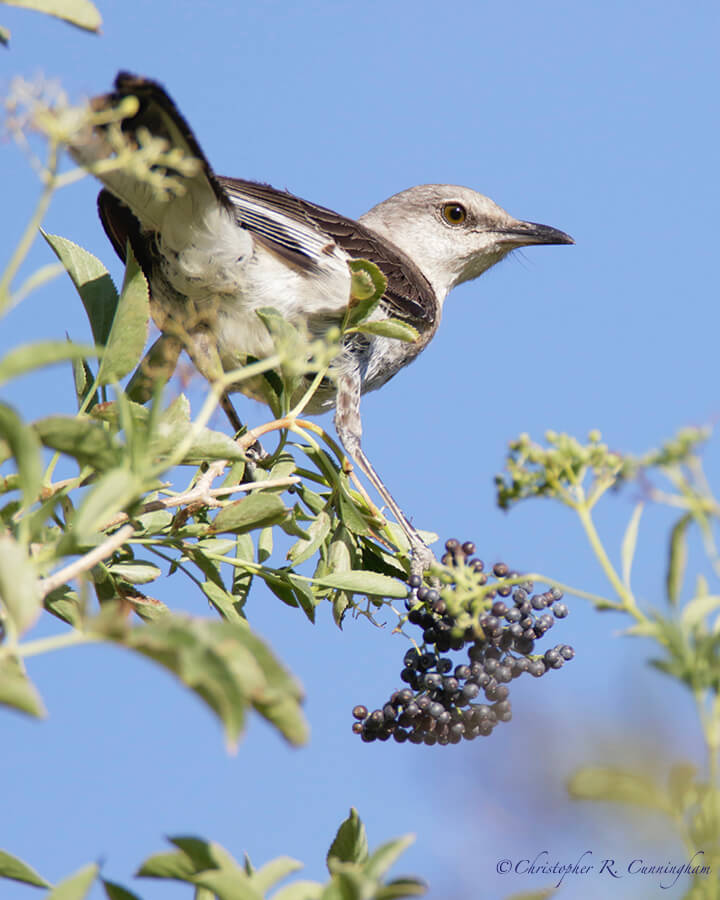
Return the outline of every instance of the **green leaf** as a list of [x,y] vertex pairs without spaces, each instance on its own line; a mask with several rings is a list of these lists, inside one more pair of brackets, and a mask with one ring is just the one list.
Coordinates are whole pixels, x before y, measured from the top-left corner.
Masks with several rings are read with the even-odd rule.
[[419,339],[419,332],[412,326],[407,323],[395,318],[390,318],[378,321],[364,322],[346,330],[346,333],[365,333],[400,340],[405,342],[412,343]]
[[132,584],[144,584],[152,582],[162,575],[162,570],[157,566],[149,562],[141,560],[133,560],[121,563],[115,563],[108,566],[108,570],[115,576],[124,580]]
[[650,777],[639,773],[606,767],[596,767],[588,766],[577,771],[568,781],[568,790],[572,798],[578,800],[589,800],[597,802],[608,802],[628,806],[635,806],[672,815],[673,807],[666,792]]
[[21,346],[11,350],[0,360],[0,384],[35,370],[58,362],[70,360],[81,360],[85,357],[95,355],[96,349],[90,345],[80,345],[65,341],[47,340]]
[[85,497],[72,518],[70,535],[78,545],[87,541],[115,515],[123,510],[142,494],[143,484],[134,474],[123,468],[111,470],[99,477]]
[[0,600],[4,605],[18,635],[21,635],[35,624],[42,609],[42,598],[35,568],[28,556],[25,548],[14,539],[10,534],[0,535]]
[[76,360],[72,361],[72,370],[78,409],[83,408],[91,410],[99,403],[99,395],[96,389],[90,401],[86,400],[95,382],[93,373],[87,360],[84,359],[80,361]]
[[214,869],[225,868],[239,870],[239,865],[223,846],[217,843],[192,836],[179,836],[170,836],[168,840],[184,853],[191,861],[196,873],[206,869]]
[[720,607],[720,596],[703,593],[699,593],[683,607],[680,616],[680,622],[682,627],[688,629],[692,629],[701,624],[708,614],[714,611]]
[[342,822],[328,851],[327,858],[328,867],[332,874],[331,862],[347,863],[364,863],[368,858],[368,846],[366,830],[355,808],[351,808],[348,818]]
[[73,242],[62,237],[41,232],[46,240],[68,272],[80,296],[87,313],[95,343],[102,346],[106,345],[112,326],[118,302],[118,295],[107,269],[96,257]]
[[73,627],[80,627],[83,619],[83,608],[78,593],[71,589],[69,585],[62,585],[50,592],[44,597],[44,607],[50,613]]
[[231,870],[214,870],[210,869],[199,873],[193,879],[193,883],[200,885],[210,890],[220,900],[263,900],[262,896],[252,887],[249,877],[241,869]]
[[31,427],[25,425],[12,407],[0,403],[0,439],[6,441],[16,462],[20,488],[23,495],[24,504],[28,506],[35,502],[39,496],[43,476],[40,446],[36,436]]
[[38,692],[26,674],[22,663],[18,658],[11,656],[2,656],[0,660],[0,703],[26,713],[37,718],[45,718],[46,710]]
[[174,373],[183,345],[180,340],[170,335],[162,334],[154,343],[140,362],[128,383],[126,389],[126,393],[131,400],[140,403],[146,403],[152,396],[158,385],[164,385]]
[[122,289],[104,353],[102,357],[98,373],[98,383],[104,385],[118,381],[133,370],[140,361],[147,338],[149,318],[149,291],[145,277],[128,244],[126,270]]
[[306,880],[301,880],[293,883],[280,889],[273,895],[272,900],[320,900],[323,894],[324,886],[322,883]]
[[255,871],[251,877],[252,887],[264,894],[267,892],[279,882],[294,872],[301,870],[304,867],[302,863],[289,857],[283,856],[274,859]]
[[306,615],[310,622],[315,623],[315,606],[318,601],[315,597],[310,586],[300,578],[290,574],[288,577],[293,589],[293,593],[300,607]]
[[[403,878],[395,879],[380,887],[374,894],[374,900],[395,900],[398,898],[421,896],[427,892],[427,884],[421,880],[407,877]],[[544,897],[550,896],[546,891]]]
[[[184,455],[179,464],[188,465],[200,465],[208,461],[221,459],[242,461],[246,459],[245,454],[235,440],[225,433],[204,428],[196,435]],[[157,427],[151,447],[152,454],[162,455],[171,454],[185,438],[191,430],[192,425],[168,425],[161,421]]]
[[87,416],[76,417],[59,415],[54,415],[36,421],[33,426],[40,440],[45,446],[75,458],[81,466],[88,465],[100,470],[110,469],[121,462],[123,454],[122,450],[106,427]]
[[267,646],[243,623],[195,619],[189,620],[173,615],[166,615],[155,622],[126,630],[120,636],[110,633],[110,638],[154,660],[172,672],[198,695],[219,717],[224,727],[228,744],[234,747],[243,729],[246,706],[250,705],[276,726],[289,742],[299,744],[306,740],[307,728],[299,708],[301,693],[297,683],[276,659]]
[[406,836],[389,841],[383,844],[371,854],[364,866],[364,872],[371,877],[378,880],[382,878],[402,854],[415,840],[415,835],[406,835]]
[[687,560],[687,532],[692,519],[691,513],[687,513],[676,522],[671,532],[669,549],[668,566],[666,576],[666,587],[669,603],[673,606],[677,605],[682,587]]
[[9,30],[1,26],[0,27],[0,43],[6,46],[8,45],[10,40],[11,34]]
[[224,619],[228,621],[245,622],[245,618],[241,612],[241,606],[236,597],[212,581],[206,581],[201,585],[201,589],[212,605]]
[[697,769],[694,765],[687,763],[680,763],[672,766],[668,779],[668,790],[673,803],[677,810],[683,812],[695,804],[698,800]]
[[224,532],[242,533],[254,529],[276,524],[286,517],[289,512],[278,495],[261,492],[255,492],[247,497],[233,503],[220,510],[213,522],[211,529],[213,533]]
[[347,572],[327,575],[315,580],[324,587],[336,588],[354,593],[359,593],[382,597],[403,598],[407,597],[407,586],[395,579],[378,573],[356,570]]
[[63,20],[82,29],[98,33],[102,23],[100,13],[90,0],[2,0],[9,5],[37,11]]
[[21,882],[31,885],[44,888],[48,888],[52,886],[33,869],[21,860],[4,851],[0,850],[0,878],[4,878]]
[[288,552],[287,557],[294,567],[298,565],[310,558],[324,541],[330,531],[331,523],[331,518],[327,512],[321,511],[316,518],[307,528],[309,539],[301,539],[295,543]]
[[641,501],[636,506],[631,516],[622,541],[621,552],[622,579],[625,586],[629,588],[630,584],[631,571],[636,547],[638,532],[640,518],[643,510],[644,505]]
[[272,556],[274,541],[273,528],[267,527],[261,530],[258,537],[257,550],[257,562],[263,563]]
[[139,896],[119,884],[102,879],[103,887],[108,900],[140,900]]
[[380,270],[375,264],[363,259],[357,259],[348,261],[348,265],[351,270],[351,295],[345,319],[345,328],[352,327],[365,320],[376,308],[387,287],[387,280]]
[[93,884],[99,872],[99,868],[97,864],[89,864],[76,872],[71,876],[56,884],[46,896],[45,900],[84,900]]

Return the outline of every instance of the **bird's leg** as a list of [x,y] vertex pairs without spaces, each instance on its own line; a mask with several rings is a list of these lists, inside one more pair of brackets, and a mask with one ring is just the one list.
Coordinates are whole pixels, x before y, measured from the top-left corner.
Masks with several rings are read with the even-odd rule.
[[[220,405],[227,417],[236,435],[245,429],[236,411],[227,391],[222,394],[220,401]],[[251,463],[256,463],[268,458],[270,454],[263,448],[260,442],[257,439],[245,452],[248,458]]]
[[364,473],[390,509],[409,541],[412,555],[411,573],[421,575],[435,560],[435,556],[406,517],[373,467],[363,451],[361,445],[362,425],[359,408],[361,389],[359,372],[339,376],[337,380],[337,401],[335,417],[335,427],[342,444],[349,455]]

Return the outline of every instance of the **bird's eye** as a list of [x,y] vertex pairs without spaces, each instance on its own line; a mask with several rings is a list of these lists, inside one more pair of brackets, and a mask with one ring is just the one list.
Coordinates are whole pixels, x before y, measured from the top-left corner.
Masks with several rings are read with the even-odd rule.
[[465,207],[458,203],[448,203],[443,206],[441,212],[444,219],[447,223],[454,226],[462,224],[466,219],[467,215]]

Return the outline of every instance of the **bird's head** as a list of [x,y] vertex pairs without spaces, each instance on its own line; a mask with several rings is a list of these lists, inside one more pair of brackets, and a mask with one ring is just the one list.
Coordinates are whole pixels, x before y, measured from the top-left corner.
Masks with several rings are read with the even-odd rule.
[[486,196],[460,185],[418,185],[393,196],[374,207],[359,219],[364,225],[389,240],[411,258],[430,282],[440,303],[457,284],[476,278],[514,249],[535,244],[573,244],[573,239],[563,232],[551,227],[515,219]]

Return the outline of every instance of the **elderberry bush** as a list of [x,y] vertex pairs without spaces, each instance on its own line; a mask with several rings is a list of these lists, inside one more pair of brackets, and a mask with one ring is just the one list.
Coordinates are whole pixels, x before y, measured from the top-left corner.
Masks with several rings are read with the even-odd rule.
[[[536,645],[557,621],[569,615],[561,592],[556,587],[538,593],[534,585],[499,562],[487,573],[483,562],[475,556],[475,544],[448,539],[440,566],[432,572],[427,584],[417,576],[410,577],[406,621],[422,631],[416,646],[406,651],[400,676],[406,687],[393,693],[383,707],[369,712],[366,706],[355,706],[353,730],[367,743],[375,740],[447,745],[491,734],[496,726],[511,719],[510,682],[526,673],[538,678],[574,657],[573,647],[561,643],[538,654]],[[447,654],[464,650],[467,656],[457,664]]]

